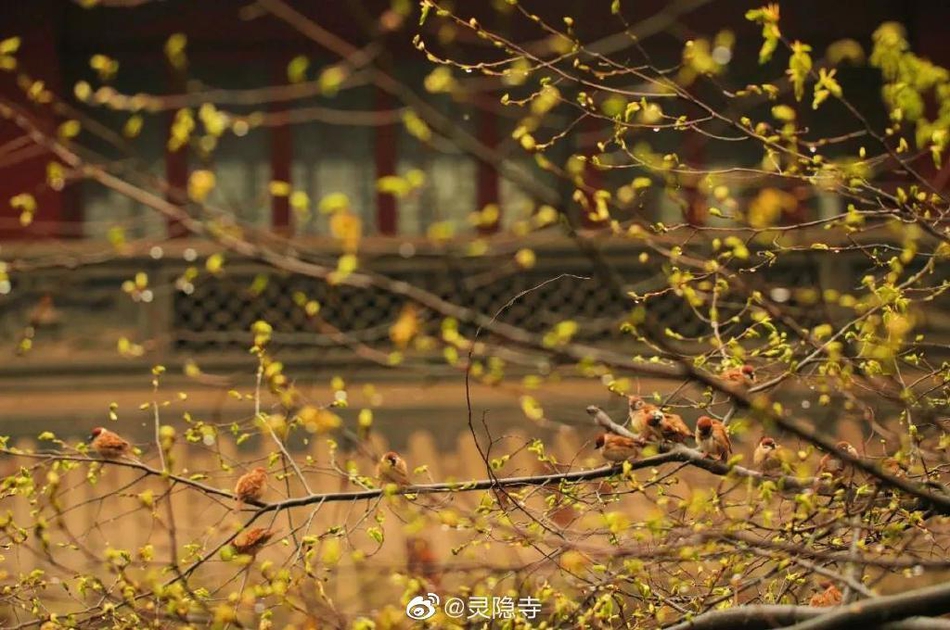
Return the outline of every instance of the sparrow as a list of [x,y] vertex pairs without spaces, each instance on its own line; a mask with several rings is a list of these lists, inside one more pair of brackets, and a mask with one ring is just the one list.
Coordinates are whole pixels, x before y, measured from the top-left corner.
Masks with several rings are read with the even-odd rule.
[[[548,508],[546,515],[551,521],[560,526],[566,528],[577,520],[579,513],[573,505],[573,500],[562,492],[555,486],[551,486],[544,489]],[[546,475],[570,472],[573,468],[573,464],[548,461],[536,461],[531,464],[534,474]],[[510,508],[510,499],[503,493],[496,493],[496,500],[502,509]]]
[[[833,453],[827,453],[821,458],[816,476],[821,477],[824,473],[828,473],[832,478],[839,478],[850,466],[840,459]],[[857,459],[860,456],[856,449],[847,441],[839,441],[836,445],[837,449],[848,453]]]
[[709,457],[724,462],[728,460],[731,454],[731,444],[725,424],[708,416],[704,415],[699,417],[695,432],[695,440],[699,449]]
[[763,436],[756,447],[753,456],[753,462],[756,467],[764,473],[768,473],[781,470],[782,466],[782,458],[780,454],[780,447],[773,438],[767,436]]
[[436,588],[440,587],[441,575],[440,566],[436,555],[427,539],[420,536],[411,536],[406,539],[407,573],[412,576],[425,578],[431,587]]
[[257,527],[247,530],[238,535],[233,541],[232,545],[237,552],[243,554],[255,555],[275,534],[274,530]]
[[627,461],[636,458],[642,444],[636,440],[628,437],[610,433],[605,433],[598,436],[595,446],[601,453],[605,460],[616,463]]
[[818,584],[823,590],[812,595],[809,601],[809,605],[813,607],[830,607],[839,605],[842,600],[842,593],[831,581],[825,581]]
[[[882,472],[895,478],[902,479],[906,478],[910,472],[907,464],[895,457],[891,456],[886,456],[880,463]],[[868,478],[874,481],[881,490],[884,496],[889,497],[894,497],[901,494],[881,479],[872,476]]]
[[755,369],[752,365],[746,364],[740,367],[728,369],[721,373],[721,378],[732,384],[745,388],[750,386],[756,382],[756,376]]
[[685,423],[679,415],[675,414],[664,413],[658,409],[654,409],[647,418],[646,425],[649,438],[658,441],[662,440],[680,443],[684,443],[687,439],[693,435]]
[[643,434],[646,428],[646,422],[648,417],[651,412],[658,408],[654,405],[646,402],[640,396],[630,395],[628,398],[628,422],[631,431],[637,434]]
[[401,487],[412,485],[406,462],[399,454],[393,451],[389,451],[382,456],[378,463],[376,473],[378,479],[382,482],[387,484],[391,483]]
[[266,486],[267,475],[264,467],[256,467],[251,471],[241,476],[238,480],[234,489],[234,493],[238,500],[238,504],[237,509],[240,509],[243,503],[251,501],[258,501],[263,494]]
[[34,328],[49,327],[59,324],[62,318],[60,311],[56,309],[51,295],[47,293],[43,295],[28,315],[28,322],[30,326]]
[[134,456],[131,444],[117,434],[102,427],[95,427],[92,431],[90,437],[90,445],[102,458],[109,459],[119,459],[124,457],[133,461],[139,461]]
[[896,458],[888,456],[881,463],[881,467],[884,472],[896,478],[903,478],[907,476],[908,470],[907,465]]

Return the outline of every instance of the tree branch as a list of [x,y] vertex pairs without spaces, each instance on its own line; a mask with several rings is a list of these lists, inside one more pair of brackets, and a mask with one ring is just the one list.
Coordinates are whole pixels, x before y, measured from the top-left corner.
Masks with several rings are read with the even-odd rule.
[[[809,623],[827,616],[826,609],[803,606],[781,605],[751,605],[709,612],[698,616],[691,620],[668,626],[663,630],[769,630],[775,628],[799,628],[799,625],[791,625],[803,621]],[[917,616],[873,626],[882,630],[950,630],[950,620],[927,618]]]
[[[901,620],[911,616],[937,616],[950,613],[950,582],[918,589],[895,595],[863,600],[835,608],[815,618],[800,622],[790,627],[796,630],[830,630],[861,627],[872,627],[889,622]],[[936,628],[934,624],[927,628]]]

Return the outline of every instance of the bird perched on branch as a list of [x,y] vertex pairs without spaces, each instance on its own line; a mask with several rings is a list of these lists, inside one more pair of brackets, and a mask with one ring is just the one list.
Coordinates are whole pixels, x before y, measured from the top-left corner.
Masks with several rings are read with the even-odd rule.
[[745,388],[749,387],[756,382],[756,374],[755,369],[752,365],[746,364],[742,366],[725,370],[720,376],[722,379],[732,384]]
[[698,418],[695,434],[695,440],[698,448],[709,457],[724,462],[728,460],[731,455],[731,443],[725,425],[721,422],[703,414]]
[[440,563],[428,540],[420,536],[411,536],[406,539],[406,551],[407,557],[406,568],[409,575],[425,578],[430,588],[436,589],[440,588],[441,576]]
[[117,434],[102,427],[95,427],[92,431],[90,437],[90,446],[103,458],[112,460],[125,458],[135,462],[140,463],[134,454],[131,444]]
[[813,607],[833,607],[841,604],[843,595],[840,590],[830,581],[822,581],[819,585],[823,590],[812,595],[809,601],[809,605]]
[[611,433],[606,433],[599,435],[594,445],[601,453],[605,460],[616,463],[631,460],[638,456],[642,443],[634,439],[627,437]]
[[251,471],[241,476],[238,480],[234,489],[234,493],[238,500],[237,510],[240,510],[243,503],[251,501],[259,501],[266,487],[267,474],[265,468],[261,467],[256,467]]
[[693,432],[688,427],[680,416],[676,414],[665,413],[656,408],[649,415],[646,422],[646,426],[649,439],[656,441],[668,441],[678,443],[683,443],[689,438],[693,436]]
[[881,463],[881,469],[886,473],[897,478],[905,478],[908,473],[908,468],[906,464],[895,457],[888,456]]
[[238,553],[245,554],[254,555],[277,533],[273,530],[259,527],[247,530],[238,535],[231,544]]
[[631,395],[626,398],[628,398],[628,421],[630,430],[638,435],[643,434],[646,428],[646,424],[649,414],[658,409],[655,405],[645,402],[641,396]]
[[28,325],[36,329],[41,328],[48,328],[56,326],[60,324],[62,320],[62,314],[55,306],[51,294],[45,293],[30,312],[28,318]]
[[753,462],[756,467],[764,473],[769,473],[781,470],[783,464],[783,460],[780,451],[780,447],[773,438],[766,436],[761,437],[753,455]]
[[393,451],[389,451],[382,456],[378,463],[376,473],[379,480],[384,483],[391,483],[401,487],[405,487],[411,485],[411,480],[405,460],[397,453]]
[[[836,479],[847,470],[851,470],[851,465],[846,463],[838,458],[837,454],[833,453],[826,453],[818,464],[818,475],[819,477],[827,473]],[[848,442],[843,440],[835,444],[835,448],[846,453],[854,457],[861,457],[856,449]]]

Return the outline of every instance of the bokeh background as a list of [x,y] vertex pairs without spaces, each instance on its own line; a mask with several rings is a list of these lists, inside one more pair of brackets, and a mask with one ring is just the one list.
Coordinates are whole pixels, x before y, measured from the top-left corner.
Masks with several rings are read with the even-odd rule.
[[[539,170],[510,135],[515,115],[497,102],[505,83],[459,72],[447,79],[412,44],[419,8],[407,2],[287,3],[320,29],[320,43],[252,3],[37,0],[3,4],[0,37],[22,37],[17,69],[0,73],[0,99],[24,108],[46,130],[78,118],[85,150],[142,179],[159,178],[167,199],[182,199],[194,169],[208,169],[217,175],[209,200],[243,223],[291,240],[293,249],[311,260],[334,261],[341,251],[317,202],[342,193],[362,223],[361,263],[366,268],[422,286],[454,302],[492,315],[516,294],[562,273],[592,278],[561,278],[519,299],[498,318],[542,333],[566,318],[579,322],[578,340],[616,343],[632,353],[644,351],[618,329],[631,306],[629,298],[603,287],[587,254],[560,228],[523,230],[549,204],[576,213],[571,184]],[[274,326],[276,354],[300,387],[319,400],[332,396],[335,375],[346,380],[353,417],[361,406],[374,407],[377,428],[399,447],[412,430],[428,431],[447,449],[467,427],[462,371],[447,364],[439,344],[417,344],[402,365],[388,366],[392,329],[405,304],[381,291],[334,287],[287,273],[268,274],[265,266],[229,255],[223,273],[209,273],[214,247],[141,204],[88,180],[69,177],[63,185],[48,184],[48,153],[25,142],[16,125],[0,125],[0,200],[31,190],[39,203],[31,224],[23,227],[15,210],[0,210],[0,256],[10,271],[0,285],[0,329],[8,357],[0,363],[0,419],[5,433],[34,435],[39,425],[72,437],[105,420],[114,402],[122,429],[145,439],[149,417],[137,407],[151,397],[150,366],[167,366],[163,388],[188,393],[191,414],[219,422],[246,416],[246,406],[225,393],[254,383],[254,366],[247,353],[250,323],[264,318]],[[726,0],[632,3],[629,18],[659,67],[676,65],[688,38],[709,36],[735,87],[770,78],[757,61],[758,32],[741,14],[755,3]],[[497,384],[473,383],[474,408],[495,423],[543,432],[588,422],[582,410],[592,402],[619,413],[623,403],[601,385],[610,376],[511,361]],[[807,0],[782,6],[783,28],[829,55],[829,44],[852,39],[867,51],[874,28],[889,20],[901,21],[916,52],[939,63],[950,62],[944,28],[950,8],[942,2],[874,0],[856,6]],[[807,320],[815,289],[853,286],[865,267],[859,253],[830,258],[796,254],[767,270],[769,290]],[[169,141],[183,106],[199,102],[208,93],[244,127],[219,138],[211,156],[197,142],[179,148]],[[578,33],[617,55],[633,44],[618,34],[607,3],[556,1],[530,7],[546,18],[583,14]],[[649,140],[712,168],[742,163],[746,145],[714,143],[663,131]],[[635,245],[603,238],[600,248],[631,289],[643,292],[665,283],[657,265],[642,262]],[[686,207],[658,189],[641,194],[635,210],[663,221],[708,220],[706,191],[688,191]],[[884,121],[878,71],[844,62],[838,75],[873,124]],[[814,189],[784,191],[781,222],[837,214],[843,201]],[[499,0],[471,8],[485,23],[519,41],[537,36]],[[485,44],[462,29],[441,23],[426,32],[462,58],[483,53]],[[704,326],[673,295],[650,302],[672,329],[689,336]],[[555,373],[530,394],[544,403],[545,423],[524,417],[525,375]],[[35,107],[23,81],[40,81],[61,101],[52,107]],[[579,129],[556,152],[592,148],[598,128]],[[946,314],[937,309],[921,315],[921,331],[950,331]],[[380,190],[379,179],[395,175],[413,183],[402,195]],[[274,182],[305,192],[314,207],[305,213]],[[176,68],[172,41],[177,33],[187,38],[187,64]],[[438,335],[442,322],[426,312],[419,313],[423,334]],[[588,173],[609,189],[631,173]],[[674,385],[637,379],[631,391],[665,391]],[[318,323],[300,306],[298,292],[320,303]],[[407,115],[419,109],[433,132],[426,138]],[[379,68],[399,86],[385,89],[366,67]],[[148,275],[147,289],[122,290],[140,271]],[[835,117],[823,115],[812,131],[826,134]],[[36,329],[28,352],[18,352],[26,328]],[[529,266],[514,255],[526,246],[535,253]],[[932,175],[941,188],[950,174],[946,168]],[[799,392],[793,402],[808,405],[810,392]],[[346,343],[333,335],[334,328],[349,332]]]
[[[492,59],[492,46],[450,19],[421,22],[419,4],[403,0],[200,0],[9,0],[0,6],[0,310],[0,432],[22,448],[50,448],[53,432],[65,450],[104,424],[142,447],[144,460],[156,465],[155,414],[177,433],[168,449],[171,468],[182,475],[197,473],[214,488],[231,488],[238,473],[269,461],[273,474],[265,501],[306,494],[255,415],[257,358],[249,353],[256,321],[274,328],[268,351],[314,417],[287,440],[316,493],[350,491],[388,447],[401,451],[420,482],[484,479],[486,463],[471,436],[497,439],[490,454],[507,477],[600,466],[587,405],[599,405],[619,421],[625,413],[624,391],[668,400],[693,423],[702,391],[682,383],[618,373],[588,362],[528,351],[472,325],[416,306],[377,285],[400,282],[524,331],[640,357],[657,353],[625,330],[638,296],[649,295],[648,310],[684,347],[710,328],[670,286],[665,262],[632,239],[616,238],[584,209],[596,200],[579,195],[575,182],[616,193],[613,219],[723,228],[737,225],[712,213],[716,195],[699,177],[648,187],[662,169],[599,170],[576,157],[596,155],[612,127],[609,117],[572,119],[560,108],[543,115],[543,134],[565,136],[542,156],[567,170],[562,176],[541,168],[519,133],[523,110],[502,104],[504,94],[526,97],[525,77],[466,71],[432,63],[413,43],[417,33],[458,61]],[[410,502],[334,503],[304,526],[323,532],[342,525],[346,536],[321,536],[318,552],[332,597],[359,614],[388,608],[402,623],[406,582],[381,582],[399,570],[437,583],[450,563],[445,592],[461,592],[476,576],[504,574],[522,586],[546,558],[526,545],[480,541],[458,524],[492,499],[475,492],[447,494],[438,508]],[[647,49],[651,64],[684,80],[683,46],[702,41],[712,63],[729,71],[693,87],[730,118],[772,119],[772,101],[725,97],[749,84],[782,80],[783,68],[760,66],[761,28],[742,16],[760,2],[732,0],[622,0],[624,29],[605,0],[539,0],[523,3],[549,23],[574,15],[573,30],[592,48],[632,66]],[[865,62],[875,30],[888,21],[901,23],[916,54],[950,66],[950,3],[933,0],[867,0],[857,3],[797,0],[782,4],[782,31],[811,44],[815,60],[827,59],[873,129],[887,126],[879,71]],[[83,469],[64,480],[64,505],[81,515],[77,535],[90,549],[154,545],[158,558],[177,553],[155,508],[165,480],[148,477],[130,491],[138,472],[109,464],[93,485]],[[792,250],[747,277],[804,328],[844,320],[821,296],[856,290],[872,265],[862,250],[809,252],[814,232],[795,229],[783,244]],[[59,138],[84,158],[168,202],[218,235],[234,233],[290,259],[335,268],[358,252],[360,271],[379,281],[368,288],[326,282],[230,252],[132,197],[63,167],[24,131],[30,125]],[[819,380],[789,379],[773,396],[793,416],[811,419],[821,432],[849,439],[875,462],[884,452],[868,430],[878,418],[900,417],[884,397],[845,424],[841,413],[853,392],[821,391]],[[813,181],[735,180],[728,194],[772,227],[839,216],[849,202]],[[629,132],[656,154],[675,153],[705,172],[760,166],[762,144],[722,141],[666,126]],[[530,489],[524,504],[557,524],[599,534],[659,515],[658,502],[624,489],[608,515],[562,506],[560,489]],[[169,502],[182,539],[214,545],[241,525],[231,502],[178,487]],[[456,9],[545,57],[564,44],[524,20],[506,0],[456,1]],[[855,156],[862,140],[833,98],[817,113],[802,103],[796,122],[813,138],[841,137],[821,151],[830,160]],[[950,293],[936,298],[901,321],[925,337],[932,366],[950,358]],[[668,468],[640,473],[651,492],[703,501],[715,496],[706,472]],[[749,500],[726,515],[738,523],[756,509],[751,487],[722,476],[716,489]],[[763,429],[736,418],[735,449],[747,457]],[[467,376],[458,336],[492,345]],[[235,567],[214,557],[200,568],[206,583],[235,579]],[[900,246],[905,235],[877,225],[857,237]],[[279,402],[264,386],[260,402],[263,421],[280,424]],[[102,559],[77,547],[57,552],[93,572]],[[820,454],[782,435],[809,475]],[[376,507],[387,514],[385,546],[366,534]],[[945,192],[950,169],[923,162],[923,177]],[[788,367],[762,351],[755,361],[763,381]],[[577,550],[551,561],[562,572],[587,570]],[[270,523],[284,534],[302,526],[297,513],[287,509]],[[585,499],[602,508],[611,482],[584,485]],[[287,562],[286,537],[263,551],[265,561]],[[21,573],[43,564],[21,547],[14,558]],[[904,183],[898,169],[873,181],[885,191]],[[32,505],[21,499],[12,508],[17,523],[30,522]],[[560,464],[538,461],[536,437]],[[807,601],[812,585],[795,584],[796,601]],[[0,460],[4,475],[15,474],[21,461]],[[938,263],[932,287],[947,277],[946,266]],[[31,194],[37,206],[24,213],[22,194]],[[723,302],[724,319],[743,307]],[[342,211],[349,228],[333,224]],[[30,124],[9,122],[14,111]]]

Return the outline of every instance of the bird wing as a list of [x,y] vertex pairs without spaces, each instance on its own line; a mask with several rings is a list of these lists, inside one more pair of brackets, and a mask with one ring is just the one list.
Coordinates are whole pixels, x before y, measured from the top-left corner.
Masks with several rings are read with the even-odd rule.
[[719,423],[717,426],[722,436],[727,448],[728,453],[732,453],[732,448],[731,441],[729,437],[728,431],[723,424]]
[[674,414],[667,414],[666,417],[668,418],[670,425],[676,433],[687,437],[692,436],[693,433],[686,424],[680,415]]
[[617,435],[613,437],[617,446],[620,446],[626,448],[635,448],[639,445],[637,441],[631,438],[624,436]]
[[112,450],[120,450],[129,448],[129,442],[114,433],[104,431],[98,438],[100,446]]

